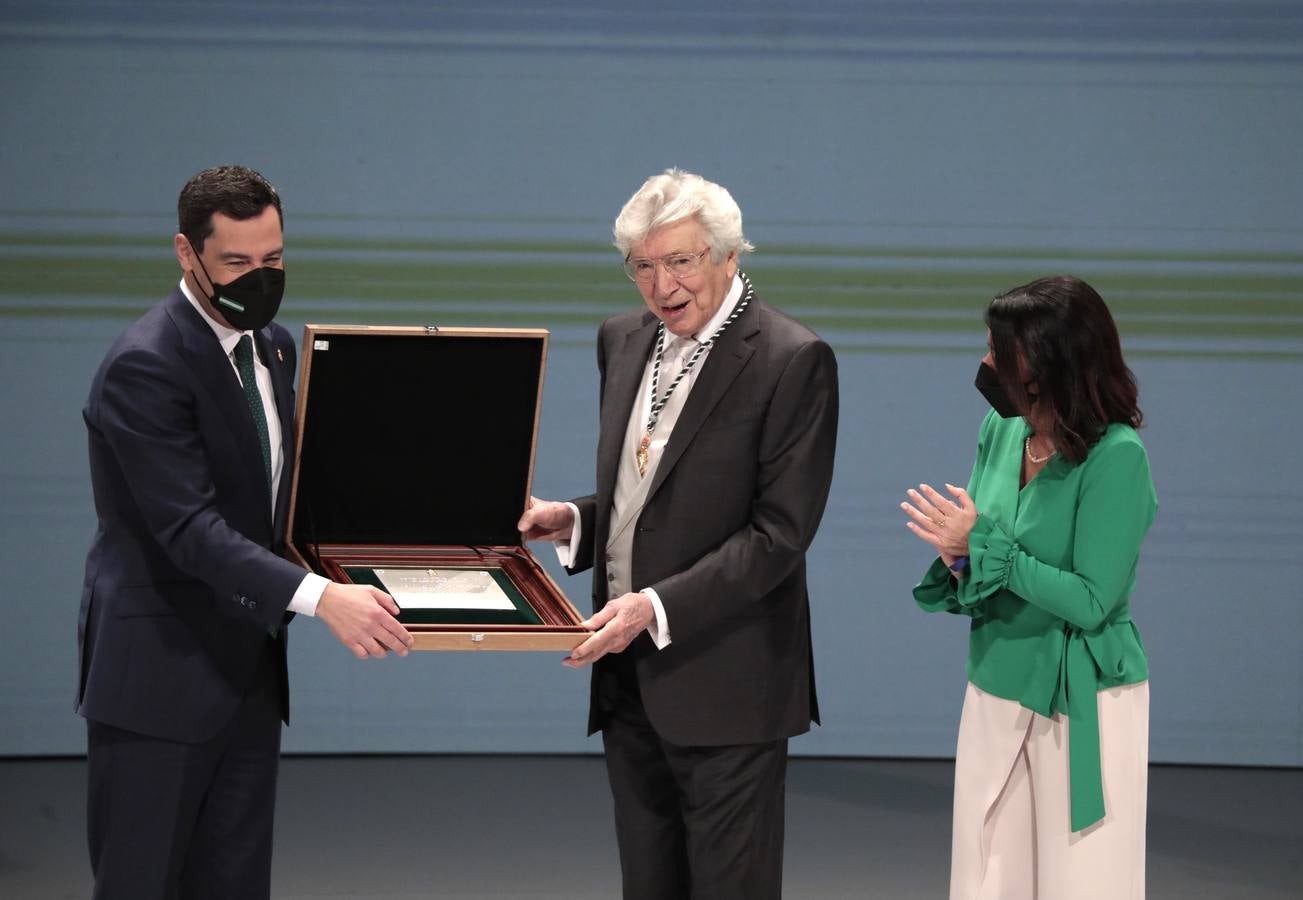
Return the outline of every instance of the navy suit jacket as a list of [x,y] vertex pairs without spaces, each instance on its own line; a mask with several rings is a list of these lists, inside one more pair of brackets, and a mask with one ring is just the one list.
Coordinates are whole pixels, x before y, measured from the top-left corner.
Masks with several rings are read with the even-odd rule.
[[288,717],[284,630],[289,602],[304,576],[304,569],[282,558],[292,471],[294,343],[285,329],[273,323],[255,334],[256,351],[271,373],[283,440],[284,466],[274,515],[253,420],[236,373],[212,330],[178,288],[125,331],[112,345],[94,378],[83,414],[88,431],[90,468],[98,525],[88,556],[79,619],[80,680],[76,710],[90,720],[156,737],[196,744],[211,738],[230,720],[268,652],[271,630],[280,630],[274,646],[284,716]]
[[[816,533],[831,488],[838,415],[837,365],[832,349],[813,332],[757,298],[723,334],[706,359],[666,445],[634,533],[631,569],[632,589],[654,588],[664,604],[673,643],[658,651],[644,632],[623,653],[631,655],[648,719],[662,738],[687,747],[771,742],[806,731],[818,719],[804,556]],[[592,567],[595,609],[607,601],[606,556],[612,499],[628,421],[657,330],[657,317],[643,308],[605,321],[597,339],[602,401],[595,494],[575,500],[583,521],[572,572]],[[589,732],[602,727],[604,672],[619,663],[609,655],[594,665]]]

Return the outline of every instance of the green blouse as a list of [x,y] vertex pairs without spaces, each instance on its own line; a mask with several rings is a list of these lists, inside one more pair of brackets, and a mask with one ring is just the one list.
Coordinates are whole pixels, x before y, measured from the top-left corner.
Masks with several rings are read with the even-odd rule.
[[1112,424],[1079,465],[1056,456],[1026,485],[1019,489],[1024,442],[1030,429],[1023,418],[1004,419],[991,411],[982,424],[969,492],[980,514],[969,536],[970,572],[957,581],[937,558],[913,592],[923,610],[961,613],[972,617],[967,675],[982,691],[1013,701],[1046,717],[1058,712],[1068,716],[1072,831],[1084,828],[1104,817],[1096,695],[1099,690],[1148,679],[1147,659],[1129,608],[1140,544],[1154,518],[1157,504],[1145,450],[1133,427]]

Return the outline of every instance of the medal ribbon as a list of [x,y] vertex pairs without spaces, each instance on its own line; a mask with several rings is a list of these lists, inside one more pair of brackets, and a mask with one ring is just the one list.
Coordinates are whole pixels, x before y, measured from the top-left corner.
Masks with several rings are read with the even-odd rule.
[[744,289],[742,296],[727,318],[707,341],[701,342],[661,398],[657,397],[660,372],[664,353],[666,328],[663,321],[658,326],[656,347],[652,370],[651,401],[648,421],[637,451],[636,459],[640,475],[645,475],[648,463],[651,437],[660,415],[677,387],[689,373],[706,350],[710,349],[725,331],[747,308],[754,295],[750,280],[745,273],[739,273]]

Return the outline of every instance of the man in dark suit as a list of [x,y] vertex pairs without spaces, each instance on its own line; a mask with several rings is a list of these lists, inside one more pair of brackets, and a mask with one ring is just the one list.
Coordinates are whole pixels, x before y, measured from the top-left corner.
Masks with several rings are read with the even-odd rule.
[[84,411],[98,527],[88,555],[79,621],[80,675],[77,709],[88,721],[88,835],[96,898],[132,900],[187,898],[265,898],[269,896],[273,813],[281,720],[289,721],[285,626],[295,612],[316,616],[358,657],[406,654],[411,642],[391,597],[374,588],[331,583],[283,558],[293,455],[294,344],[285,329],[272,323],[284,286],[281,202],[274,188],[254,170],[228,165],[196,174],[180,192],[175,253],[184,275],[179,286],[116,339],[95,376]]
[[738,266],[738,255],[752,248],[742,235],[740,209],[723,187],[675,169],[649,179],[625,206],[615,224],[616,242],[648,308],[607,319],[597,338],[602,403],[595,494],[567,503],[534,500],[518,524],[527,539],[554,539],[571,572],[593,568],[595,613],[586,624],[597,631],[566,660],[569,666],[593,665],[589,728],[603,731],[626,899],[777,898],[781,896],[786,741],[817,720],[804,557],[825,507],[832,474],[838,409],[836,363],[830,347],[810,331],[759,299]]

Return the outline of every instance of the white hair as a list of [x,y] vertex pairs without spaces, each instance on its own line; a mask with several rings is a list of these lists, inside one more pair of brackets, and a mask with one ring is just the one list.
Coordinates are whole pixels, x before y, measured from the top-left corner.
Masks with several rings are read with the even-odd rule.
[[614,244],[627,259],[633,245],[646,239],[651,232],[690,218],[696,218],[706,232],[706,238],[714,262],[720,263],[732,252],[742,253],[754,250],[753,245],[743,236],[741,210],[726,189],[697,175],[675,168],[669,168],[664,173],[650,177],[625,204],[614,223]]

